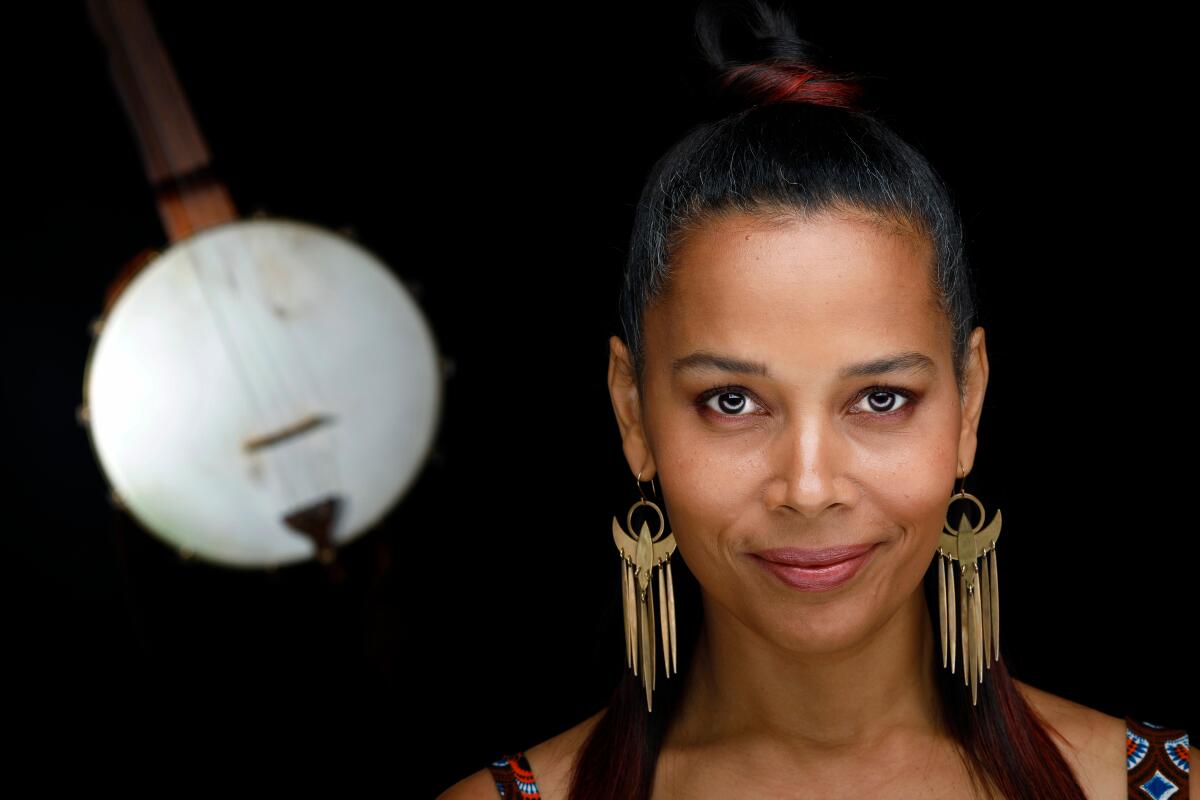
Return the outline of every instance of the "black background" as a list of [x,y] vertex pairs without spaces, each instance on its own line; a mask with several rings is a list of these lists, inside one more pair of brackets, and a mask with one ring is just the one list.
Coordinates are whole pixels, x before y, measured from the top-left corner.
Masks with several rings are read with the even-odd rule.
[[[694,120],[687,54],[691,3],[510,6],[150,2],[163,41],[238,208],[348,228],[413,288],[453,368],[435,458],[385,524],[343,549],[349,580],[334,586],[315,564],[261,575],[188,563],[109,505],[107,483],[76,420],[91,321],[120,265],[164,237],[135,143],[82,3],[44,4],[16,12],[5,45],[8,288],[4,294],[9,516],[3,541],[8,719],[32,755],[107,758],[106,780],[120,781],[162,764],[175,776],[209,777],[235,765],[264,780],[328,772],[348,783],[377,772],[395,794],[430,797],[503,751],[531,746],[599,710],[624,665],[609,522],[637,498],[606,390],[607,350],[633,207],[648,167]],[[796,4],[803,32],[853,68],[886,76],[886,116],[944,175],[961,203],[978,280],[991,369],[977,459],[966,488],[1004,516],[1004,654],[1014,676],[1099,710],[1194,729],[1194,581],[1189,450],[1195,425],[1186,390],[1192,354],[1188,207],[1178,204],[1192,131],[1180,121],[1191,88],[1174,56],[1170,20],[1053,18],[1013,11],[968,22],[908,7],[884,13]]]

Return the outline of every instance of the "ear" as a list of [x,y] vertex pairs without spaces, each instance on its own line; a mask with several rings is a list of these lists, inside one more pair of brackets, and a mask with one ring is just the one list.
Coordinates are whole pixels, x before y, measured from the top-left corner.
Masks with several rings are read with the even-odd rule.
[[984,328],[976,327],[971,334],[967,360],[965,367],[965,390],[963,400],[963,418],[958,448],[959,459],[967,474],[971,471],[978,441],[978,430],[989,373]]
[[622,440],[624,452],[632,472],[636,476],[640,472],[642,482],[651,481],[656,469],[643,422],[641,401],[631,355],[623,341],[615,335],[610,337],[610,355],[608,377],[610,396]]

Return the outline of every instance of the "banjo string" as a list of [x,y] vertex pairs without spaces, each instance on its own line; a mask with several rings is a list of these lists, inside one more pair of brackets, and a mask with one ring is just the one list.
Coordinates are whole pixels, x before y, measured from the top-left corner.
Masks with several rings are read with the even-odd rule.
[[[261,367],[252,367],[248,362],[248,354],[243,353],[238,343],[238,339],[218,297],[221,293],[219,284],[214,289],[206,276],[209,271],[230,270],[230,266],[225,259],[210,260],[202,257],[206,255],[193,244],[191,248],[184,251],[189,265],[192,267],[204,301],[215,324],[222,347],[234,369],[253,414],[253,422],[261,431],[274,416],[271,402],[260,394],[259,387],[255,382],[253,373],[261,373]],[[290,504],[297,496],[285,472],[280,470],[280,478],[284,494]]]
[[[292,327],[287,323],[278,323],[271,314],[263,314],[275,336],[270,336],[259,327],[257,336],[273,367],[287,363],[287,368],[280,371],[285,382],[289,374],[301,383],[298,391],[293,383],[293,397],[303,398],[300,407],[291,409],[294,420],[305,414],[324,414],[329,407],[313,375],[302,348],[296,340]],[[337,473],[336,444],[336,425],[326,425],[297,445],[301,449],[296,458],[300,470],[308,479],[306,498],[311,500],[323,494],[341,494],[341,480]],[[234,232],[242,242],[242,251],[249,254],[247,269],[252,273],[259,309],[278,299],[266,291],[263,282],[263,252],[254,245],[254,237],[247,234],[245,228],[240,228]],[[331,448],[327,458],[314,458],[311,453],[317,445],[317,434],[328,438]],[[290,362],[277,355],[270,355],[272,338],[281,346],[274,353],[290,356]],[[259,314],[248,314],[247,318],[253,321]]]
[[[282,330],[288,341],[282,344],[294,357],[291,364],[271,351],[272,336],[265,331],[259,317],[270,316],[262,311],[270,300],[263,290],[259,268],[261,252],[252,246],[253,238],[240,228],[232,232],[243,245],[240,249],[227,244],[217,264],[225,269],[236,291],[227,291],[220,282],[210,296],[236,297],[241,313],[221,316],[227,349],[242,352],[241,364],[257,363],[253,369],[243,369],[244,382],[253,388],[255,373],[263,379],[258,382],[274,402],[259,403],[260,424],[267,430],[279,426],[281,422],[298,419],[306,411],[326,408],[307,364],[286,327],[267,319],[267,325],[276,331]],[[322,484],[316,472],[314,459],[309,454],[311,439],[299,444],[300,452],[290,457],[287,449],[277,452],[266,451],[270,461],[279,471],[288,507],[295,508],[321,494]],[[336,459],[331,452],[329,458],[319,460],[332,462],[333,475],[326,474],[325,494],[342,494],[342,486],[336,470]],[[308,395],[288,379],[289,374],[300,377],[307,385]],[[235,336],[230,319],[243,321],[243,333]],[[333,437],[332,425],[323,432]]]
[[[304,387],[295,394],[303,397],[303,408],[294,410],[298,417],[302,413],[325,414],[331,406],[326,400],[319,383],[315,379],[308,360],[304,355],[305,349],[298,343],[291,325],[274,321],[274,317],[268,316],[272,330],[279,332],[284,354],[294,356],[285,373],[295,376]],[[317,435],[328,436],[329,448],[326,458],[299,457],[302,468],[307,466],[310,481],[309,498],[315,497],[319,493],[343,496],[343,488],[337,456],[337,420],[333,424],[324,424]],[[248,235],[244,228],[239,228],[237,234],[244,244],[244,251],[251,254],[249,261],[255,279],[257,296],[262,304],[266,305],[277,300],[264,290],[261,266],[264,262],[262,250],[255,244],[255,237]],[[263,335],[264,346],[269,350],[269,339]]]

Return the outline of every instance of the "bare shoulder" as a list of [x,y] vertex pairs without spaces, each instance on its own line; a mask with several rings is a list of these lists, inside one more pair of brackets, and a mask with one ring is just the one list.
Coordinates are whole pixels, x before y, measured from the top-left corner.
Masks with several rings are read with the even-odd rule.
[[567,797],[572,768],[577,754],[595,726],[608,710],[604,708],[569,729],[526,750],[525,755],[537,783],[543,800],[561,800]]
[[496,783],[488,769],[483,768],[456,783],[437,796],[436,800],[497,800],[500,796],[497,789]]
[[1125,796],[1127,789],[1126,754],[1126,727],[1125,720],[1042,690],[1014,678],[1014,682],[1027,701],[1052,728],[1051,736],[1057,740],[1064,756],[1075,772],[1089,798]]

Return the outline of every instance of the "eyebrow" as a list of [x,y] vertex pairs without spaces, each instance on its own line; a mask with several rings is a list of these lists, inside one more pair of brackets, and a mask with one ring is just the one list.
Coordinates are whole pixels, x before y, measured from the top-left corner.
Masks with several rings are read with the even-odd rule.
[[[935,362],[928,356],[917,351],[904,351],[882,357],[847,365],[839,371],[839,379],[879,375],[897,371],[919,371],[936,372]],[[702,350],[677,359],[672,364],[672,374],[688,371],[719,371],[748,374],[772,378],[766,364]]]

